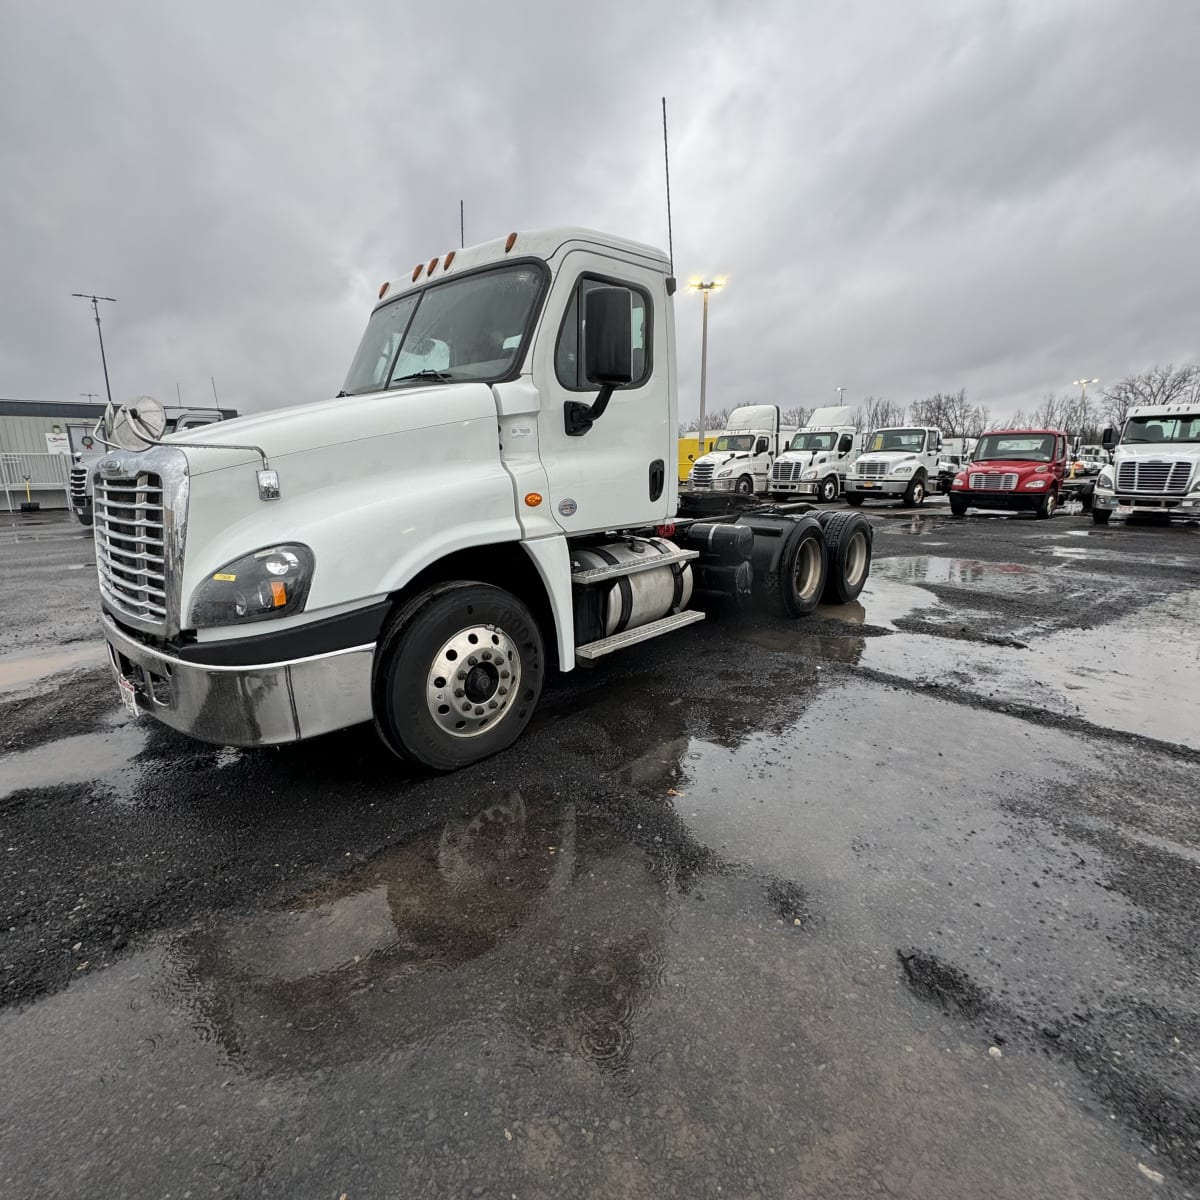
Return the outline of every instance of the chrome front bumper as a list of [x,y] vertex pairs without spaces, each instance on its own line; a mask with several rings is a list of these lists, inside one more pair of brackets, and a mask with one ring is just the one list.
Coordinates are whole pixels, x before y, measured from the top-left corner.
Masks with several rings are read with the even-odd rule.
[[191,737],[214,744],[250,747],[292,742],[371,720],[371,676],[375,645],[370,644],[292,661],[230,667],[196,664],[160,652],[126,635],[105,612],[100,615],[114,678],[132,683],[138,710]]
[[874,495],[902,495],[907,491],[912,479],[894,480],[883,478],[873,478],[865,482],[860,479],[847,479],[844,486],[845,492],[860,494],[868,497]]

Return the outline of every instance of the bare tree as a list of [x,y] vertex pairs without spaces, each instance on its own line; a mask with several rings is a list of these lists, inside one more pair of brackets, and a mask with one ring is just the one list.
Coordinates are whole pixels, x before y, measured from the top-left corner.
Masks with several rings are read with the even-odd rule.
[[978,437],[985,429],[989,420],[989,413],[985,407],[972,405],[967,399],[965,388],[955,393],[937,393],[923,400],[913,402],[910,406],[910,414],[913,424],[940,429],[944,436],[954,438]]
[[880,398],[868,396],[860,404],[855,413],[854,423],[858,431],[871,431],[882,428],[894,427],[903,423],[905,419],[905,410],[902,406]]
[[783,411],[781,415],[781,423],[786,426],[802,428],[807,424],[814,409],[808,407],[798,406]]
[[1118,427],[1123,425],[1131,407],[1145,405],[1156,405],[1180,402],[1200,402],[1200,365],[1190,365],[1178,368],[1169,363],[1166,367],[1156,366],[1145,372],[1127,376],[1102,393],[1103,414],[1109,423]]

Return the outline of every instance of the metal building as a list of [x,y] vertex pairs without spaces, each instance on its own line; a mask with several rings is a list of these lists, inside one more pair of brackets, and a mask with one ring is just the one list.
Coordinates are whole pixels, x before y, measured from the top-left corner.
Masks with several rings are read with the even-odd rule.
[[[73,455],[94,453],[103,448],[93,442],[92,433],[104,410],[104,405],[85,402],[49,402],[0,399],[0,511],[18,510],[27,495],[44,509],[67,507],[67,484]],[[227,419],[237,416],[236,409],[203,410]]]

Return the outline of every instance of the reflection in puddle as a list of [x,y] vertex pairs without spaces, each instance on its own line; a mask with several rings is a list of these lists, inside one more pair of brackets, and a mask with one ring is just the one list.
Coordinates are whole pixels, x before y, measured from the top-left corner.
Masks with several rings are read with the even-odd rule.
[[130,762],[144,747],[147,737],[146,731],[132,723],[111,732],[82,734],[63,739],[0,758],[0,799],[23,789],[102,781],[124,792],[121,776],[136,770]]
[[944,518],[915,515],[910,518],[899,520],[889,520],[875,524],[876,532],[903,534],[917,536],[924,536],[934,530],[944,527],[946,523]]
[[889,558],[875,561],[872,565],[871,580],[878,575],[900,582],[955,585],[986,583],[990,589],[998,585],[1011,587],[1020,586],[1026,590],[1035,585],[1034,570],[1028,565],[923,555],[919,556]]
[[184,937],[174,950],[178,989],[230,1054],[253,1072],[308,1070],[438,1038],[463,1022],[501,1020],[541,1050],[567,1054],[604,1068],[625,1068],[634,1042],[636,1014],[661,981],[666,898],[641,852],[607,826],[577,819],[574,805],[551,799],[534,804],[513,793],[412,842],[394,847],[337,881],[302,897],[287,911],[266,913],[230,927]]
[[81,667],[99,666],[107,662],[105,645],[90,642],[81,644],[70,649],[0,657],[0,691],[16,688],[53,674]]

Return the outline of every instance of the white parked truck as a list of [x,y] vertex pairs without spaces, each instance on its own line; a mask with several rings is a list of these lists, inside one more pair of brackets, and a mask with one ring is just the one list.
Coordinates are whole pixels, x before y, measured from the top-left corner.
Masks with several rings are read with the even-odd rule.
[[849,467],[856,460],[863,438],[857,434],[853,421],[853,411],[848,405],[814,409],[805,426],[794,434],[785,448],[776,459],[771,469],[769,491],[774,495],[795,495],[811,497],[820,502],[833,502],[841,494]]
[[680,507],[675,467],[678,416],[671,270],[660,250],[578,228],[519,234],[437,256],[382,289],[339,396],[170,435],[155,434],[134,405],[119,413],[95,478],[95,535],[102,625],[120,692],[129,706],[206,742],[249,746],[291,742],[370,720],[395,753],[438,771],[460,767],[507,747],[529,722],[551,665],[563,671],[703,619],[706,609],[744,602],[785,618],[856,597],[870,571],[871,529],[863,515],[731,499],[730,510],[700,519]]
[[717,436],[712,450],[696,460],[688,480],[688,490],[695,493],[733,493],[745,496],[767,494],[772,462],[794,429],[782,426],[778,405],[752,405],[737,408],[730,413],[725,427]]
[[937,465],[942,444],[940,430],[929,427],[899,427],[876,430],[870,434],[865,449],[848,471],[844,493],[849,504],[858,506],[868,499],[898,500],[907,507],[920,506],[937,479]]
[[1102,438],[1103,450],[1113,452],[1112,464],[1102,466],[1097,476],[1091,504],[1093,523],[1106,526],[1113,515],[1155,514],[1169,518],[1200,520],[1200,402],[1131,407],[1121,430],[1105,428]]

